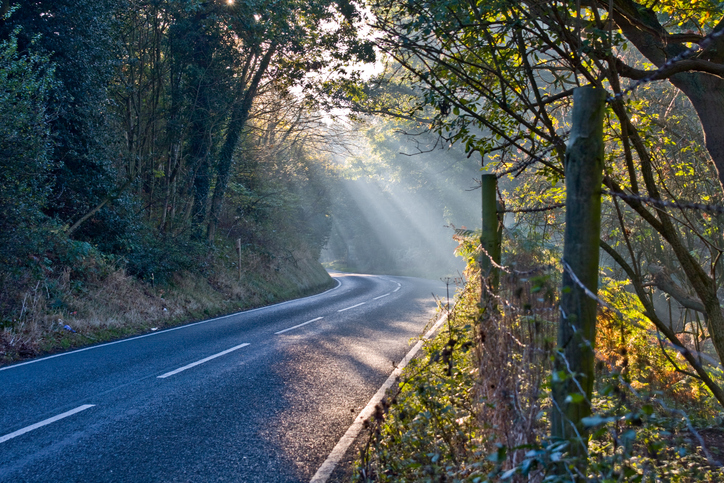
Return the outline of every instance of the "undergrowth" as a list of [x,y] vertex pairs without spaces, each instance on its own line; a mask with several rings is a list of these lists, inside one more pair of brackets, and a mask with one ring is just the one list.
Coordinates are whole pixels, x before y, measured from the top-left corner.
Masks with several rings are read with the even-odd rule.
[[[567,453],[567,442],[550,439],[549,430],[551,356],[555,345],[557,274],[533,273],[526,277],[503,276],[498,297],[487,298],[481,309],[480,273],[468,268],[466,285],[460,290],[446,327],[424,346],[424,354],[408,365],[399,385],[367,425],[369,434],[356,465],[354,482],[484,482],[501,481],[524,482],[591,481],[669,482],[724,481],[724,433],[720,409],[702,387],[667,363],[648,332],[629,327],[621,331],[621,321],[614,321],[611,314],[602,310],[599,337],[607,337],[608,342],[598,341],[597,380],[592,403],[595,413],[584,421],[592,433],[588,446],[589,458],[586,474],[576,474],[576,463]],[[601,293],[623,310],[630,300],[620,288],[604,286]],[[656,371],[646,366],[649,361],[657,364]],[[615,328],[619,338],[609,337]]]
[[71,262],[55,261],[52,270],[41,271],[33,277],[28,276],[21,280],[7,276],[1,281],[5,300],[0,318],[0,364],[124,337],[312,294],[333,286],[334,282],[311,254],[301,249],[281,258],[249,249],[242,252],[240,281],[238,257],[234,247],[221,245],[206,261],[206,268],[202,271],[176,271],[157,279],[152,271],[144,280],[130,274],[123,265],[102,255],[87,244],[74,242],[81,247],[75,249]]

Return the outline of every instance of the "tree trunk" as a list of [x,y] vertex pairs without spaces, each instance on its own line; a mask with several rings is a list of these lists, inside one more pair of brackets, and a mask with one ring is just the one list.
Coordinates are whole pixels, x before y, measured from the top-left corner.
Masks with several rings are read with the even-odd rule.
[[265,54],[249,86],[246,90],[242,99],[233,110],[226,132],[224,144],[219,154],[216,181],[211,206],[207,232],[207,239],[212,242],[215,235],[223,200],[230,176],[234,150],[238,143],[252,107],[258,88],[276,50],[277,44],[273,42]]
[[208,195],[210,189],[209,170],[209,161],[211,146],[210,137],[210,133],[206,132],[206,124],[194,125],[193,127],[200,130],[192,136],[192,145],[193,159],[197,162],[193,174],[193,195],[194,201],[192,219],[195,225],[201,225],[206,219],[206,214]]
[[69,236],[74,232],[86,221],[98,212],[109,203],[119,198],[128,186],[130,186],[132,179],[130,179],[114,193],[109,194],[98,204],[92,209],[84,215],[72,225],[65,230],[66,235]]
[[652,301],[645,291],[642,280],[628,262],[609,245],[601,240],[600,245],[622,269],[626,272],[639,299],[644,307],[644,314],[656,327],[672,344],[682,355],[696,372],[696,377],[700,378],[712,393],[719,403],[724,407],[724,391],[711,377],[704,366],[696,356],[690,351],[685,346],[678,338],[677,334],[665,323],[658,317]]
[[[718,171],[720,186],[724,187],[724,131],[722,127],[724,120],[724,80],[711,74],[700,72],[686,72],[673,75],[668,80],[682,91],[692,103],[699,117],[705,136],[706,146]],[[649,60],[659,68],[668,61],[687,49],[683,43],[667,41],[668,35],[665,29],[660,23],[654,11],[630,0],[617,0],[612,17],[627,39]],[[724,38],[719,38],[707,51],[702,58],[720,64],[724,61]],[[608,9],[608,0],[598,0],[600,5]],[[717,25],[717,30],[723,25]]]
[[[683,242],[671,216],[664,210],[657,210],[657,218],[642,206],[641,202],[637,200],[626,200],[627,204],[646,220],[648,224],[666,240],[673,251],[689,283],[703,305],[706,315],[707,326],[714,346],[720,358],[724,360],[724,318],[717,293],[716,279],[702,267],[699,261],[692,255],[687,247]],[[611,105],[621,123],[627,126],[628,135],[640,159],[640,170],[649,195],[656,199],[660,199],[659,190],[655,181],[652,163],[642,139],[628,117],[622,103],[618,102]],[[608,179],[607,184],[613,191],[620,192],[622,190]]]
[[709,74],[697,73],[688,73],[674,75],[670,80],[672,84],[681,90],[691,102],[699,117],[705,136],[706,147],[716,167],[720,183],[724,188],[724,80]]

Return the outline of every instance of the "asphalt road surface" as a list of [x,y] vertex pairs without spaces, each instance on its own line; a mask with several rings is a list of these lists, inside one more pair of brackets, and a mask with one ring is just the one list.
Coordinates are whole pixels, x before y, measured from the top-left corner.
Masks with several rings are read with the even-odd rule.
[[443,297],[445,288],[438,282],[404,277],[334,274],[340,285],[324,294],[0,368],[0,482],[308,482],[362,409],[409,350],[411,342],[434,316],[435,304],[432,293]]

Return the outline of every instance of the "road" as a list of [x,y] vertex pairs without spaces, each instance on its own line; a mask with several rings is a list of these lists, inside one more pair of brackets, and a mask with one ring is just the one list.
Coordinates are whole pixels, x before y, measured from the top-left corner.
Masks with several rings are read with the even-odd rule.
[[440,282],[400,277],[334,274],[340,285],[324,294],[0,368],[0,482],[208,482],[308,482],[355,418],[410,348],[410,339],[418,336],[433,316],[435,304],[431,293],[445,294]]

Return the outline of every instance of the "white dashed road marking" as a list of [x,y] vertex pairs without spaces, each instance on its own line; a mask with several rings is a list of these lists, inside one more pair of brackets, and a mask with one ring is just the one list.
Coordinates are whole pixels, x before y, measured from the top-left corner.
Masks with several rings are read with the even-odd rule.
[[95,406],[91,404],[86,404],[66,412],[47,419],[0,437],[0,444],[23,434],[47,425],[75,414]]
[[286,329],[276,332],[275,335],[278,335],[306,325],[313,322],[323,319],[323,317],[318,317],[314,319],[313,319]]
[[166,378],[209,361],[218,357],[222,356],[239,349],[251,345],[248,343],[244,343],[231,348],[221,352],[205,358],[172,371],[156,377],[160,378]]
[[343,309],[341,309],[336,312],[341,312],[355,308],[365,304],[367,302],[363,302]]

